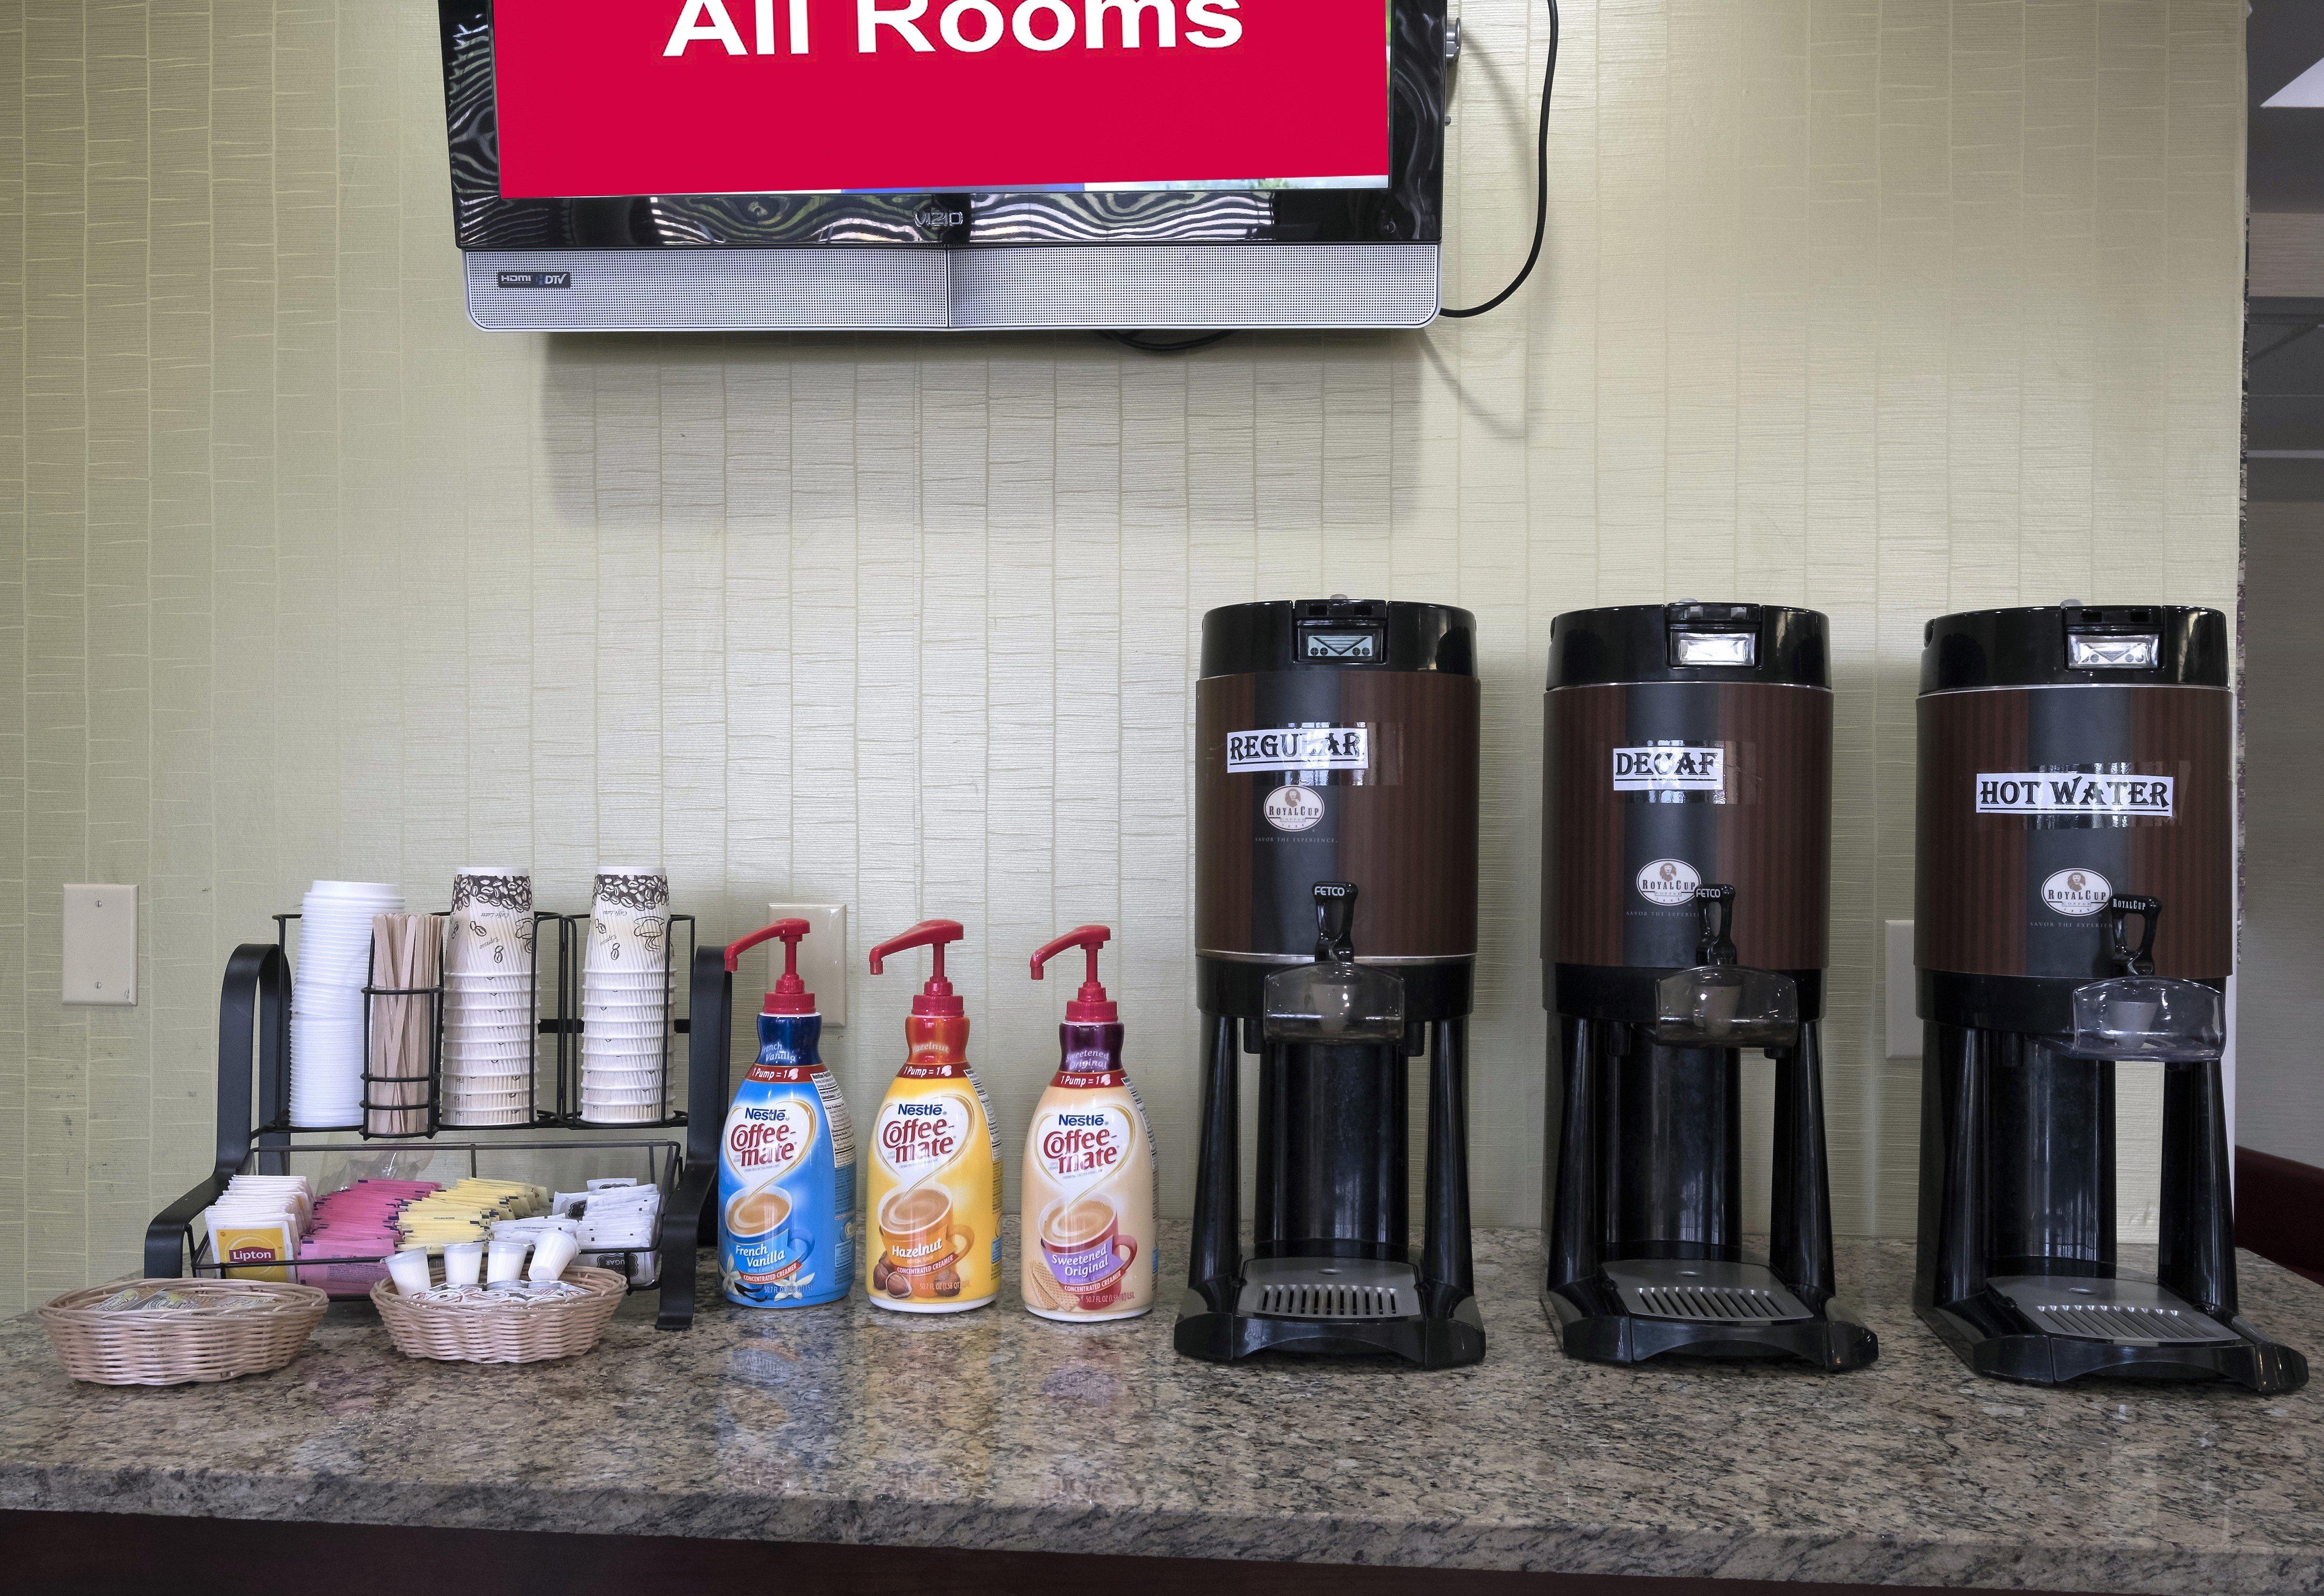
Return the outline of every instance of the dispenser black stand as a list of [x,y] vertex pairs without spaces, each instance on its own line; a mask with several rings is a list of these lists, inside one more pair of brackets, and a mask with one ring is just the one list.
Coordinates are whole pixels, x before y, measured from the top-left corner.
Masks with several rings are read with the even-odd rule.
[[[2076,1055],[2057,1015],[2033,1011],[2043,995],[2072,997],[2064,983],[1987,982],[1978,1005],[1968,978],[1923,971],[1925,1009],[1956,1017],[1982,1005],[1978,1027],[1933,1021],[1925,1025],[1919,1245],[1914,1303],[1920,1316],[1976,1371],[2021,1382],[2055,1386],[2089,1374],[2168,1380],[2226,1380],[2266,1395],[2300,1389],[2309,1373],[2301,1353],[2268,1340],[2239,1317],[2230,1167],[2221,1060],[2217,1058],[2164,1060],[2160,1243],[2153,1283],[2117,1276],[2114,1059]],[[2151,896],[2114,895],[2106,909],[2109,953],[2132,985],[2149,976],[2160,903]],[[2126,922],[2144,918],[2141,945],[2128,946]],[[2158,988],[2213,984],[2154,982],[2135,995],[2151,1000]],[[2027,1012],[1994,1014],[2010,1004]]]
[[[1386,1045],[1286,1042],[1265,1033],[1267,967],[1204,959],[1199,967],[1205,1059],[1200,1158],[1187,1292],[1173,1337],[1179,1353],[1224,1362],[1268,1351],[1315,1354],[1395,1354],[1428,1369],[1479,1362],[1486,1342],[1473,1292],[1466,1131],[1468,967],[1430,966],[1393,980],[1403,988],[1403,1032]],[[1430,1066],[1422,1255],[1416,1268],[1409,1261],[1405,1123],[1406,1061],[1426,1051]],[[1239,1061],[1242,1047],[1262,1056],[1254,1254],[1247,1261],[1240,1250]],[[1319,883],[1315,894],[1352,912],[1356,889],[1345,883]],[[1348,955],[1345,919],[1324,931]]]
[[[1697,889],[1703,926],[1699,968],[1658,977],[1638,971],[1622,1005],[1610,980],[1591,1007],[1632,1007],[1638,1017],[1623,1021],[1572,1013],[1577,995],[1561,988],[1558,1049],[1563,1066],[1543,1298],[1569,1356],[1629,1364],[1666,1354],[1726,1359],[1796,1358],[1835,1372],[1863,1367],[1877,1356],[1877,1339],[1836,1296],[1821,1071],[1820,981],[1738,968],[1729,932],[1735,891],[1722,883]],[[1765,1266],[1744,1260],[1734,1227],[1742,1211],[1738,1142],[1742,1052],[1758,1044],[1776,1068],[1769,1252]],[[1728,981],[1726,1013],[1764,1016],[1756,1026],[1681,1013],[1662,993],[1691,991],[1690,977]]]

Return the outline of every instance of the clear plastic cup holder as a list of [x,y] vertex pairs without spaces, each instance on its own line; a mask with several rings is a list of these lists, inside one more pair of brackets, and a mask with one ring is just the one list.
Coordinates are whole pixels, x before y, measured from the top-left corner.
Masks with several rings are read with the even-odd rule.
[[1269,1042],[1344,1043],[1401,1042],[1405,1032],[1404,985],[1400,978],[1379,969],[1336,959],[1286,968],[1268,977],[1264,984],[1263,1035]]
[[2120,1061],[2208,1062],[2221,1059],[2224,1048],[2224,1002],[2219,991],[2196,981],[2148,976],[2125,976],[2082,985],[2071,995],[2073,1030],[2061,1051],[2071,1057]]
[[1798,989],[1793,978],[1768,971],[1728,965],[1706,965],[1674,972],[1657,982],[1657,1002],[1653,1040],[1663,1046],[1702,1048],[1789,1047],[1796,1042],[1799,1032]]

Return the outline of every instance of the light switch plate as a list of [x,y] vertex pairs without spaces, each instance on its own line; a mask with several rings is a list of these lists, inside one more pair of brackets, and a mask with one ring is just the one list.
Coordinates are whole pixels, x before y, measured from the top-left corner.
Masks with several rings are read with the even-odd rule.
[[1890,1058],[1919,1058],[1923,1052],[1923,1030],[1917,1010],[1917,973],[1914,959],[1914,922],[1909,920],[1886,922],[1886,1055]]
[[136,1002],[137,957],[137,887],[133,885],[67,885],[63,888],[61,1001],[69,1004],[134,1005]]
[[[769,922],[788,918],[806,919],[813,929],[799,944],[798,969],[806,986],[814,995],[825,1028],[844,1026],[847,1022],[847,976],[849,961],[845,905],[842,904],[800,904],[770,903]],[[771,991],[783,968],[783,944],[772,940],[762,945],[769,957],[765,990]]]

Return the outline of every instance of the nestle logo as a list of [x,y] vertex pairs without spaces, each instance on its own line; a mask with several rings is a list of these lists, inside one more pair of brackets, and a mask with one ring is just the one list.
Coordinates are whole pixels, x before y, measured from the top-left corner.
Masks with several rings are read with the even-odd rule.
[[966,222],[965,212],[928,207],[918,211],[914,217],[916,225],[925,229],[939,229],[961,226]]
[[503,271],[497,273],[497,285],[503,289],[568,289],[572,284],[571,271]]

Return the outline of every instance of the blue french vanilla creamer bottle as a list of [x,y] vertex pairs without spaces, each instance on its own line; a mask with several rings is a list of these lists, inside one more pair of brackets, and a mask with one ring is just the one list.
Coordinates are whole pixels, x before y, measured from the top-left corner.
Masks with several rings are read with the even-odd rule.
[[735,1096],[724,1125],[720,1155],[720,1270],[727,1299],[749,1307],[806,1307],[845,1298],[855,1275],[856,1149],[851,1117],[834,1078],[819,1059],[820,1016],[797,970],[798,945],[811,929],[805,920],[779,921],[729,946],[725,964],[731,972],[743,949],[779,938],[785,948],[784,972],[767,996],[758,1024],[761,1047]]

